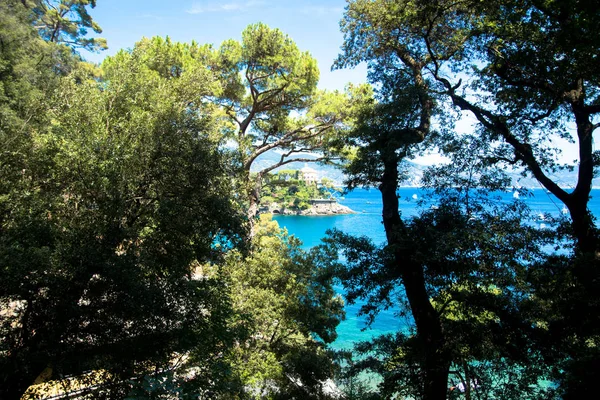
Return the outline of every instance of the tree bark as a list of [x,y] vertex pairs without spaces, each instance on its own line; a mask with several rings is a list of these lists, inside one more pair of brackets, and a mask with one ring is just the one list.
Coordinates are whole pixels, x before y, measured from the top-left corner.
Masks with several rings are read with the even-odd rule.
[[445,400],[447,395],[447,386],[449,370],[451,362],[449,353],[445,347],[445,341],[441,323],[439,316],[431,304],[426,288],[423,266],[411,260],[409,250],[401,246],[400,239],[405,227],[398,210],[397,185],[398,176],[397,175],[398,159],[393,154],[384,163],[384,172],[382,181],[379,188],[382,194],[383,208],[383,220],[388,245],[393,249],[394,259],[394,267],[398,269],[403,281],[406,293],[417,328],[417,335],[423,347],[424,355],[424,362],[422,366],[424,400]]
[[577,130],[579,153],[579,161],[578,180],[574,191],[570,194],[568,202],[564,203],[569,210],[572,220],[573,231],[577,241],[579,251],[583,253],[591,253],[595,254],[598,250],[598,235],[591,215],[588,208],[589,198],[591,190],[593,177],[593,135],[594,127],[591,121],[589,112],[584,111],[579,104],[573,104],[571,108],[575,118]]
[[255,231],[256,219],[258,215],[259,211],[263,177],[262,173],[258,173],[254,181],[250,177],[250,171],[247,171],[248,192],[248,201],[249,201],[247,213],[248,223],[248,241],[251,241],[254,237],[256,232]]

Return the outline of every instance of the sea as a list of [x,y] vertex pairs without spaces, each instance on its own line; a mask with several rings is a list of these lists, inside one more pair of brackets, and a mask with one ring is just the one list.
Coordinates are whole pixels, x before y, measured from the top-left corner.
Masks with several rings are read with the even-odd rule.
[[[348,234],[370,237],[376,244],[382,244],[386,239],[381,217],[382,205],[380,192],[376,189],[355,189],[339,199],[340,204],[347,206],[357,214],[324,216],[287,216],[277,215],[273,217],[280,226],[301,240],[304,248],[308,249],[321,243],[321,239],[326,236],[326,231],[334,228]],[[399,316],[398,309],[389,309],[381,312],[370,326],[367,326],[365,318],[356,315],[362,303],[358,302],[352,305],[346,305],[346,318],[337,328],[338,337],[332,345],[333,349],[352,349],[355,343],[371,339],[373,337],[405,329],[410,322],[404,317]],[[562,203],[553,195],[542,189],[530,189],[526,192],[505,192],[493,194],[502,202],[508,203],[518,198],[524,201],[538,218],[536,222],[543,228],[544,220],[550,216],[557,217],[567,212]],[[426,190],[418,188],[409,187],[398,189],[399,208],[404,219],[418,214],[420,210],[433,206],[433,201],[422,201],[428,198]],[[589,206],[592,213],[598,220],[600,216],[600,189],[593,189]],[[335,286],[338,293],[343,294],[343,287]]]

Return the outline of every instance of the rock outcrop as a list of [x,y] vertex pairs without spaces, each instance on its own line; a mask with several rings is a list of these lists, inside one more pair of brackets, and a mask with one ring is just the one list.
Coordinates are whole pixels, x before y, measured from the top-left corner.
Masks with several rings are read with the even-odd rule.
[[336,200],[322,199],[309,200],[310,207],[303,210],[296,208],[287,208],[276,203],[272,203],[267,207],[260,211],[267,212],[274,214],[287,215],[319,216],[322,215],[335,215],[352,214],[357,213],[348,207],[340,204]]

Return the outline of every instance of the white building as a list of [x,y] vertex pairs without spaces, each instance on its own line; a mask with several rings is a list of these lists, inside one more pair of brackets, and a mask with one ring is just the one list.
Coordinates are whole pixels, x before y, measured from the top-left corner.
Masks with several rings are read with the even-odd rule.
[[318,180],[317,173],[317,171],[305,165],[300,171],[301,177],[301,178],[307,185],[312,184],[317,184]]

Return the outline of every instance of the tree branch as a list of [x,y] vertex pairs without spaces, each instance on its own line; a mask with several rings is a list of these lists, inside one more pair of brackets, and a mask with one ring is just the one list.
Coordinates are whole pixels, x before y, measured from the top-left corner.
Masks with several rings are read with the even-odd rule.
[[585,112],[589,114],[593,114],[600,113],[600,104],[596,104],[596,105],[583,106],[582,109]]
[[[291,145],[296,142],[301,142],[319,136],[332,127],[327,124],[320,124],[307,129],[305,127],[291,131],[287,133],[279,139],[271,143],[265,144],[257,148],[249,157],[244,164],[244,169],[248,170],[256,158],[262,154],[272,149],[279,147],[283,147],[287,145]],[[296,136],[306,131],[308,131],[308,134],[301,136]],[[297,150],[293,151],[297,153]]]
[[525,163],[533,175],[541,184],[558,198],[565,203],[569,202],[570,194],[561,188],[545,174],[536,158],[530,145],[519,141],[517,137],[513,135],[505,122],[498,116],[487,110],[477,106],[471,103],[464,98],[456,94],[455,90],[448,80],[439,76],[435,76],[436,80],[442,83],[445,87],[454,104],[462,110],[471,112],[484,127],[499,135],[509,144],[514,148],[517,158]]
[[306,162],[304,163],[312,162],[310,163],[321,162],[328,158],[326,157],[322,157],[314,159],[302,158],[295,158],[282,161],[279,162],[273,165],[263,169],[258,173],[264,174],[268,173],[273,170],[281,166],[289,164],[293,162]]

